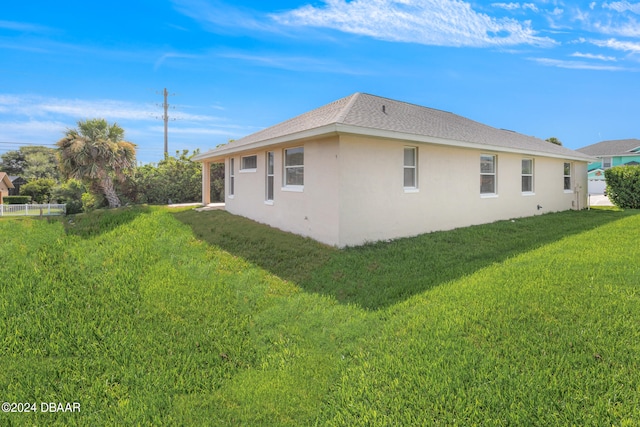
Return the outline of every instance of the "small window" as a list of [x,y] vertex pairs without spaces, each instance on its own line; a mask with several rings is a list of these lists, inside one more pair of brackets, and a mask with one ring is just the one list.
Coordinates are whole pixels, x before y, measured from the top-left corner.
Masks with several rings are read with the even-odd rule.
[[265,200],[269,202],[273,201],[274,195],[274,152],[266,152],[266,181]]
[[417,188],[417,147],[404,147],[404,189],[413,189]]
[[234,158],[230,158],[229,175],[229,195],[232,196],[234,195],[235,179],[235,163]]
[[567,191],[571,191],[571,186],[572,188],[571,181],[571,163],[565,162],[564,165],[564,190]]
[[257,155],[254,155],[250,156],[246,156],[241,158],[241,170],[246,171],[255,171],[257,168]]
[[604,157],[602,160],[602,165],[603,169],[607,169],[612,167],[612,158],[610,157]]
[[304,184],[304,147],[296,147],[298,148],[284,149],[284,155],[285,159],[284,166],[284,177],[285,187],[302,187]]
[[496,194],[496,155],[490,155],[482,154],[480,157],[480,193],[484,195]]
[[533,193],[533,159],[522,159],[522,172],[521,170],[522,178],[521,176],[522,184],[522,193]]

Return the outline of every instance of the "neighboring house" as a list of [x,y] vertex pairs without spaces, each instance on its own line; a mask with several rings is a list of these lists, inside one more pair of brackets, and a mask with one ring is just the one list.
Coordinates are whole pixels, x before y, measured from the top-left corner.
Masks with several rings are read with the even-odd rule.
[[9,194],[9,190],[14,188],[14,187],[8,175],[4,172],[0,172],[0,205],[1,203],[2,205],[4,196],[8,196]]
[[19,195],[20,187],[28,182],[27,180],[19,176],[9,176],[9,178],[13,184],[14,188],[9,190],[9,195],[13,196],[15,195]]
[[227,211],[338,247],[396,238],[513,218],[586,207],[587,163],[593,159],[581,153],[532,137],[493,128],[451,113],[361,93],[357,93],[307,113],[194,157],[195,161],[203,162],[203,203],[209,204],[210,163],[225,163],[225,199]]
[[604,171],[612,167],[622,165],[636,165],[640,164],[640,140],[636,139],[625,139],[621,140],[607,140],[578,149],[577,151],[596,158],[596,159],[588,164],[588,192],[591,194],[603,194],[606,186]]

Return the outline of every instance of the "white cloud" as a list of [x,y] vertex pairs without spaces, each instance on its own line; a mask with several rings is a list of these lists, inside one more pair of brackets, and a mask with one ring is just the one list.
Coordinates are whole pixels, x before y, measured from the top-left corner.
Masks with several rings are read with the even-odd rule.
[[224,58],[248,62],[260,66],[283,69],[293,71],[318,72],[352,75],[369,75],[373,73],[368,70],[347,67],[337,62],[320,58],[301,56],[287,56],[275,54],[258,54],[239,52],[220,53],[218,56]]
[[640,23],[634,19],[630,18],[624,22],[612,22],[610,21],[605,24],[600,22],[596,22],[593,26],[594,30],[604,34],[616,35],[624,37],[640,37]]
[[610,56],[599,55],[587,53],[576,52],[570,55],[573,57],[589,59],[594,59],[604,61],[617,61],[617,58]]
[[249,9],[231,6],[226,4],[219,0],[171,0],[177,11],[195,20],[200,22],[209,29],[215,32],[235,33],[239,30],[245,30],[265,32],[278,32],[278,29],[268,20],[266,20],[256,12]]
[[156,71],[168,60],[175,59],[198,59],[199,57],[198,55],[178,53],[174,52],[163,53],[155,62],[154,65],[153,70]]
[[622,41],[615,39],[609,39],[607,40],[590,40],[590,43],[600,47],[604,47],[628,52],[633,53],[640,53],[640,42]]
[[491,6],[508,10],[511,10],[520,9],[521,5],[518,3],[510,2],[512,3],[492,3]]
[[345,32],[377,38],[382,40],[444,46],[469,46],[473,47],[510,46],[523,44],[547,46],[557,44],[551,38],[537,36],[529,21],[522,22],[508,18],[496,18],[474,11],[469,3],[458,0],[351,0],[324,0],[324,7],[316,7],[309,5],[280,14],[270,15],[279,23],[292,26],[309,26],[330,28]]
[[[156,104],[141,104],[112,100],[88,100],[52,98],[30,95],[8,95],[0,95],[0,111],[17,116],[24,116],[33,118],[54,117],[69,117],[75,121],[90,117],[103,117],[109,121],[124,120],[151,121],[162,115],[161,109]],[[186,113],[180,113],[181,119],[192,121],[213,121],[220,119],[216,117],[205,115],[197,115]]]
[[509,3],[492,3],[491,6],[507,10],[520,10],[518,9],[526,10],[530,10],[534,12],[538,12],[539,10],[535,3],[519,3],[511,2]]
[[601,71],[638,71],[618,66],[594,64],[582,61],[571,61],[546,58],[527,58],[530,60],[538,63],[542,65],[568,69],[594,70]]
[[8,147],[11,149],[17,149],[20,144],[28,144],[51,145],[61,138],[69,125],[60,121],[40,120],[35,120],[31,119],[26,121],[6,121],[0,122],[0,141],[8,141],[17,143],[16,147]]
[[627,1],[617,1],[619,2],[603,3],[602,7],[606,9],[610,9],[618,12],[622,12],[629,11],[640,15],[640,3],[631,3]]

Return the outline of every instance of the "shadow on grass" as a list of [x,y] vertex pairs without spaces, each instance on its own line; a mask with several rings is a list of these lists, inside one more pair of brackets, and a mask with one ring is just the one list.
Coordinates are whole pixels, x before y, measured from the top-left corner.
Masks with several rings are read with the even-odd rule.
[[130,222],[140,215],[148,213],[152,210],[148,205],[137,205],[130,207],[125,207],[114,209],[99,209],[87,214],[70,215],[65,217],[57,217],[53,220],[61,221],[64,225],[66,233],[70,235],[76,235],[85,238],[91,238],[108,232],[120,226]]
[[443,283],[471,274],[484,267],[574,234],[586,231],[631,215],[636,215],[640,211],[618,211],[610,209],[595,209],[588,211],[569,211],[458,229],[339,250],[302,237],[281,231],[223,211],[196,212],[192,210],[173,214],[177,219],[190,226],[197,237],[251,262],[286,280],[292,281],[307,291],[330,295],[344,303],[352,303],[371,310],[384,308]]

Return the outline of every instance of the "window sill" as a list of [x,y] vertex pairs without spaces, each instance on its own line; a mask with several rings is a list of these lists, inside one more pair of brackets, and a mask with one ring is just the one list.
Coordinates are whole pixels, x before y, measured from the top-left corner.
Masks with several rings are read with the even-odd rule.
[[481,194],[480,197],[483,198],[487,198],[485,199],[492,198],[498,198],[498,194],[496,193],[489,193],[485,194]]
[[284,186],[286,187],[281,187],[281,191],[290,192],[303,192],[304,188],[304,186]]
[[419,193],[419,188],[415,187],[405,187],[404,189],[404,193]]
[[534,196],[535,194],[535,192],[522,192],[522,196]]
[[575,192],[572,190],[564,190],[564,193],[567,194],[572,194]]
[[258,170],[256,169],[241,169],[240,168],[239,173],[254,173]]
[[227,198],[229,199],[233,199],[236,197],[233,195],[228,195]]
[[269,206],[273,206],[274,204],[273,200],[267,200],[263,202],[265,203],[264,204]]

